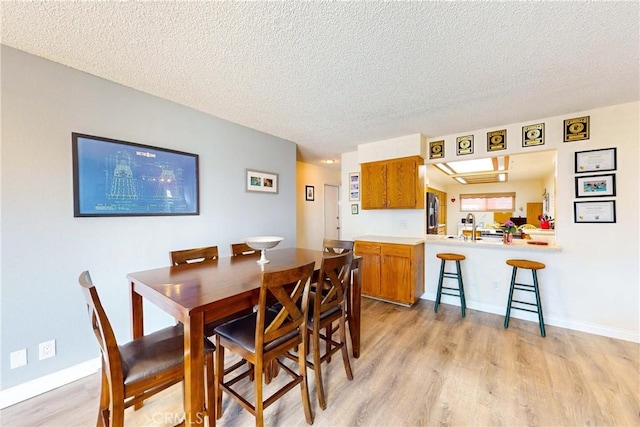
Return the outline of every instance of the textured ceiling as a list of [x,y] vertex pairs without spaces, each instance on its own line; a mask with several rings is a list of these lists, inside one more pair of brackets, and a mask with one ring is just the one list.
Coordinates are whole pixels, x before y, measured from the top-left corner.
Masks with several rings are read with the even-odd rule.
[[415,133],[437,136],[591,109],[640,99],[640,67],[639,2],[214,2],[210,1],[152,2],[20,2],[2,1],[2,43],[92,74],[297,143],[301,161],[313,162],[355,150],[357,145]]

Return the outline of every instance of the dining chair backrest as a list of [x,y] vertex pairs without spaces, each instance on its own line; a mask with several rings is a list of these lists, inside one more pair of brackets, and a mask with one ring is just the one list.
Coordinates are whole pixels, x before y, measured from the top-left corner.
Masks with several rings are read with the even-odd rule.
[[313,302],[314,305],[312,310],[314,322],[319,322],[323,313],[333,309],[340,304],[345,311],[344,303],[346,294],[350,285],[351,273],[351,266],[353,258],[353,252],[347,252],[334,256],[328,256],[323,258],[318,280],[318,285],[323,284],[320,291],[320,285],[314,295]]
[[250,247],[245,243],[232,243],[231,246],[231,250],[232,256],[250,256],[259,255],[261,251],[258,251]]
[[79,278],[82,292],[86,302],[92,328],[100,346],[103,362],[104,373],[110,380],[110,384],[123,384],[123,379],[122,360],[114,332],[102,305],[95,287],[88,271],[83,271]]
[[323,251],[338,254],[338,253],[353,252],[354,246],[354,241],[339,240],[329,239],[323,239]]
[[194,249],[179,250],[170,252],[170,256],[172,265],[188,264],[189,263],[210,261],[218,259],[218,246],[209,246],[211,247],[193,248]]
[[[278,340],[283,340],[299,333],[300,340],[306,325],[306,316],[308,305],[310,279],[314,270],[314,262],[291,269],[262,273],[262,282],[258,305],[256,324],[256,350],[258,354],[264,351],[265,345]],[[267,322],[269,310],[274,297],[281,307],[278,313],[271,321]]]

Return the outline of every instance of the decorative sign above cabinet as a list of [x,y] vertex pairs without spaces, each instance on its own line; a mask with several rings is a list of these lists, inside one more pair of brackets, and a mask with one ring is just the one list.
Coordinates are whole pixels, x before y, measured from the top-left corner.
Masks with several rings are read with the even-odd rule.
[[430,159],[433,159],[444,158],[444,140],[440,140],[438,141],[434,141],[429,143],[429,151]]

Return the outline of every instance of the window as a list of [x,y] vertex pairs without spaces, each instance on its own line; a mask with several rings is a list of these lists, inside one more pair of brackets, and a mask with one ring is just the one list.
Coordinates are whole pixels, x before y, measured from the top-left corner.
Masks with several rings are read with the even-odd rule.
[[493,211],[515,211],[515,193],[478,193],[476,194],[460,194],[460,209],[462,212]]

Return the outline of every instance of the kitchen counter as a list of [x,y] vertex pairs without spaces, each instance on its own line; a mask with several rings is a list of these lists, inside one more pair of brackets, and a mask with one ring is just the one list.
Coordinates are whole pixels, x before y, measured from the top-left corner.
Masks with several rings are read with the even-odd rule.
[[[492,237],[490,238],[482,238],[473,242],[471,239],[465,240],[457,236],[435,235],[426,235],[424,244],[428,245],[431,243],[455,246],[462,246],[470,248],[496,249],[509,250],[530,250],[535,251],[558,252],[562,249],[554,243],[556,240],[548,237],[544,238],[541,236],[537,239],[535,238],[530,240],[522,239],[513,239],[513,243],[509,245],[504,244],[501,238]],[[548,245],[541,245],[526,243],[533,241],[546,241]]]
[[425,242],[425,238],[409,237],[382,236],[369,235],[356,237],[355,236],[354,241],[374,242],[383,243],[393,244],[412,245],[417,245]]

